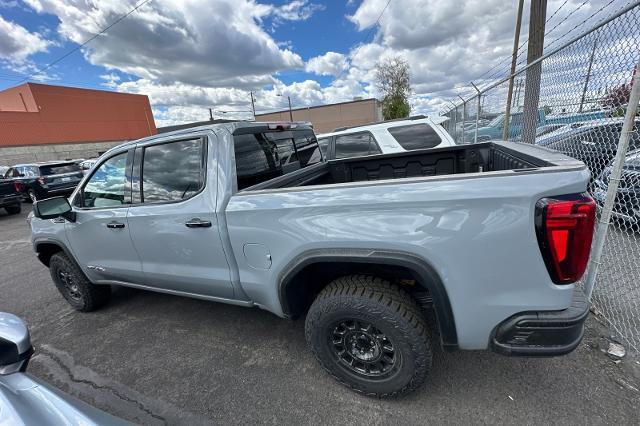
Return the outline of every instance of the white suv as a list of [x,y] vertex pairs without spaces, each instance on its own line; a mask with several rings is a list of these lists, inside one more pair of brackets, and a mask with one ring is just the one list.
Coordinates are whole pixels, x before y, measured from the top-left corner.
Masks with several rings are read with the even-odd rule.
[[326,159],[337,159],[379,154],[395,153],[413,150],[452,146],[456,144],[453,139],[440,124],[448,119],[444,117],[437,117],[431,118],[423,116],[418,116],[400,120],[393,120],[372,124],[346,128],[338,128],[334,132],[317,135],[318,142]]

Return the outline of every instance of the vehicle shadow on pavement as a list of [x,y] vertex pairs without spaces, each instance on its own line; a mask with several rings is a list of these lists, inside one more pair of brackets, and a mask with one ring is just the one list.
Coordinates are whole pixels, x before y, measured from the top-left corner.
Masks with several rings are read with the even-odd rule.
[[[324,421],[361,423],[366,419],[356,416],[353,406],[367,407],[371,422],[394,418],[410,423],[421,422],[427,416],[436,420],[497,421],[511,422],[517,419],[575,422],[577,418],[600,419],[625,421],[625,415],[640,406],[639,394],[621,388],[619,381],[624,373],[594,347],[595,331],[589,330],[583,344],[573,353],[564,357],[539,359],[506,357],[484,351],[444,353],[435,343],[432,370],[424,386],[413,394],[389,400],[378,400],[359,395],[339,385],[322,370],[307,349],[304,334],[304,319],[284,320],[264,311],[119,287],[114,292],[111,302],[102,310],[86,316],[97,322],[107,321],[106,330],[115,326],[120,333],[102,335],[108,345],[103,350],[104,363],[114,365],[109,371],[115,378],[140,392],[166,401],[206,417],[244,422],[269,417],[278,421],[310,423]],[[109,358],[121,359],[126,352],[127,367],[115,364]],[[161,373],[169,366],[172,371],[170,378]],[[627,381],[638,386],[637,379],[626,377]]]

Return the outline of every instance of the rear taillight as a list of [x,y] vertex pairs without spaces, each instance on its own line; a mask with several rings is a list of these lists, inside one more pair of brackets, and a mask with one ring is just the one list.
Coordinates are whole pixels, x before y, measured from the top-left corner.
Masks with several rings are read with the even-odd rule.
[[16,192],[20,192],[20,185],[19,183],[14,181],[13,183],[15,191]]
[[575,194],[572,195],[540,199],[536,205],[536,231],[539,245],[549,273],[553,281],[558,284],[569,284],[577,281],[582,277],[588,262],[593,233],[596,210],[596,203],[588,194]]

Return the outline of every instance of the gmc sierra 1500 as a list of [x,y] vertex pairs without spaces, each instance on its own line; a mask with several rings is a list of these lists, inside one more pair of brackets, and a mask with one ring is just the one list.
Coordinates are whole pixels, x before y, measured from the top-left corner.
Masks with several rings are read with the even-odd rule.
[[40,260],[49,267],[55,285],[74,308],[83,312],[95,309],[107,301],[113,284],[265,309],[281,317],[306,316],[306,339],[319,363],[343,384],[368,395],[387,396],[408,392],[422,384],[431,366],[431,335],[446,349],[491,349],[507,355],[549,356],[571,352],[580,342],[588,309],[581,291],[574,284],[584,272],[588,260],[596,205],[586,193],[590,173],[583,163],[544,148],[516,143],[484,143],[323,162],[312,128],[300,123],[258,123],[236,122],[183,130],[126,143],[104,154],[68,200],[61,197],[36,202],[31,222],[32,242]]

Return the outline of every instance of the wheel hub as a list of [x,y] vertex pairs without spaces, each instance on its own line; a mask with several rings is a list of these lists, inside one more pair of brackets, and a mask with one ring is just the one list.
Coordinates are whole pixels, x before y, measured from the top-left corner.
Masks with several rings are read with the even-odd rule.
[[393,345],[386,335],[370,323],[357,320],[345,320],[336,324],[332,330],[330,337],[333,351],[341,365],[349,371],[368,377],[375,377],[384,375],[392,369],[396,360],[395,351]]
[[63,285],[67,291],[70,297],[76,300],[81,299],[80,289],[73,279],[70,273],[63,270],[58,270],[58,277],[60,281]]

